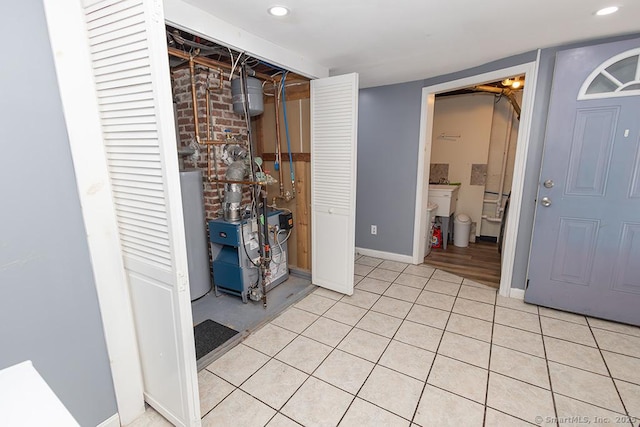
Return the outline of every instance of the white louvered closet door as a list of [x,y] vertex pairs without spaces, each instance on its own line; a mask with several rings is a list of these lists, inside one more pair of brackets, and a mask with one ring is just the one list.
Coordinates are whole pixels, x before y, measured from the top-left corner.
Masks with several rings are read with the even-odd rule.
[[163,10],[161,0],[115,0],[97,1],[84,0],[87,28],[106,155],[113,192],[126,273],[128,279],[144,381],[145,401],[179,427],[200,425],[197,376],[187,269],[186,252],[170,83]]
[[311,148],[312,276],[313,284],[349,295],[353,294],[353,282],[355,234],[356,180],[357,148],[358,80],[358,74],[354,73],[311,81]]

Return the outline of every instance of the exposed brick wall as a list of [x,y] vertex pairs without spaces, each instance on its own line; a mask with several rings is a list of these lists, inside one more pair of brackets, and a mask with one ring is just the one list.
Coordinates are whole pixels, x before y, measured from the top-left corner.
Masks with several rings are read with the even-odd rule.
[[[231,83],[226,75],[221,89],[219,75],[217,70],[212,70],[196,65],[196,88],[200,141],[207,140],[206,117],[206,88],[210,87],[211,115],[210,122],[212,140],[222,141],[226,138],[225,130],[231,130],[231,135],[246,142],[247,136],[247,129],[244,118],[240,115],[233,112],[231,88]],[[177,121],[180,147],[188,147],[195,139],[195,128],[194,124],[190,73],[188,68],[172,71],[172,83],[174,100],[177,105]],[[197,168],[203,170],[204,182],[204,198],[206,215],[207,219],[214,219],[220,216],[221,204],[215,182],[208,182],[206,178],[207,174],[207,149],[205,145],[201,145],[199,159],[195,162],[189,157],[184,158],[185,169]],[[214,157],[218,159],[218,177],[224,179],[227,165],[220,161],[223,146],[215,145],[212,149],[212,175],[215,175],[213,150],[217,150]],[[245,203],[249,202],[249,190],[246,186],[243,199]],[[219,183],[221,193],[224,198],[224,183]]]

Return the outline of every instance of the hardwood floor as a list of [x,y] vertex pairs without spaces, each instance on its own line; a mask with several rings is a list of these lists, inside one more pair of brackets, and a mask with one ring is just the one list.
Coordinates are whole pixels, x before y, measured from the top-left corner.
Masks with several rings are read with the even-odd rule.
[[498,288],[500,280],[500,255],[498,252],[496,243],[482,242],[471,243],[465,248],[457,247],[449,243],[446,250],[433,248],[430,253],[425,259],[424,262],[448,272],[459,275],[472,280]]

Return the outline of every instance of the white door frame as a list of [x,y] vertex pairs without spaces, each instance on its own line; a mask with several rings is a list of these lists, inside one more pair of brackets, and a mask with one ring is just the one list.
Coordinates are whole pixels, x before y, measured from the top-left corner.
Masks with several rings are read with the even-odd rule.
[[424,87],[422,93],[416,196],[413,249],[413,264],[423,264],[426,243],[424,237],[427,225],[426,208],[428,200],[428,190],[426,165],[430,165],[435,99],[437,94],[495,81],[521,74],[525,75],[526,83],[523,91],[522,110],[517,140],[511,197],[509,208],[509,220],[506,225],[499,294],[505,296],[524,298],[524,289],[512,289],[512,279],[515,257],[516,240],[522,206],[524,182],[529,143],[540,51],[536,61],[497,70],[435,85]]
[[114,205],[104,149],[98,104],[92,72],[89,48],[86,42],[86,25],[80,0],[70,0],[61,5],[59,0],[43,0],[59,89],[69,141],[94,277],[115,393],[118,413],[100,425],[128,424],[144,412],[143,381],[127,279],[125,273]]

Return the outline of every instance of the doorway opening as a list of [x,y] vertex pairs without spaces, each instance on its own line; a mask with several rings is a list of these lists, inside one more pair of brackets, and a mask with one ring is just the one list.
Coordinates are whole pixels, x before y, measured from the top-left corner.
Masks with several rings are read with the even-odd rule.
[[184,214],[197,365],[201,370],[260,326],[313,290],[310,280],[310,220],[306,202],[310,196],[309,79],[253,57],[245,52],[235,50],[170,26],[166,26],[178,156]]
[[516,246],[516,240],[519,224],[530,130],[536,81],[537,65],[536,61],[447,82],[423,88],[416,196],[416,207],[414,223],[414,240],[413,263],[422,263],[427,252],[430,225],[428,204],[429,198],[429,170],[425,165],[431,165],[431,149],[433,142],[435,101],[438,94],[499,81],[523,75],[527,82],[522,92],[521,114],[515,152],[511,190],[509,198],[508,219],[504,223],[503,240],[501,244],[502,253],[501,258],[499,294],[523,299],[525,287],[512,283]]
[[429,184],[429,202],[435,229],[432,248],[427,244],[425,262],[466,278],[497,288],[500,282],[501,256],[504,228],[507,218],[524,84],[524,74],[505,79],[437,94],[435,98],[430,164],[426,166],[425,174]]

